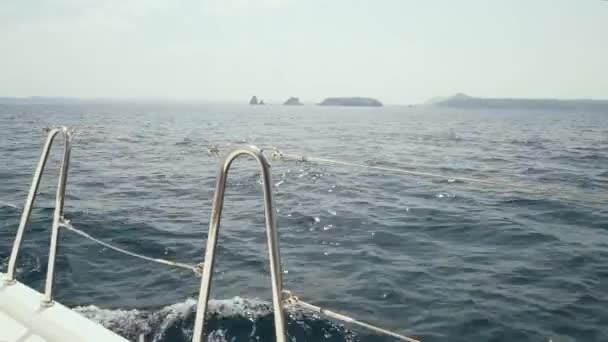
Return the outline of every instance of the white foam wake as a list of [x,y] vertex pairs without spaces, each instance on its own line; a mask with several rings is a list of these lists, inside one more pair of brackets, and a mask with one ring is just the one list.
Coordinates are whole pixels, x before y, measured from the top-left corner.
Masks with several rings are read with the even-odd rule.
[[[154,337],[152,341],[159,341],[170,327],[175,326],[177,321],[183,321],[192,315],[196,307],[197,300],[189,298],[184,301],[167,306],[157,311],[149,311],[133,309],[128,310],[120,309],[104,309],[93,305],[77,307],[73,309],[88,318],[101,324],[108,329],[128,338],[135,339],[141,334]],[[209,301],[209,312],[219,317],[241,317],[252,320],[270,313],[271,309],[269,303],[256,299],[245,299],[238,296],[231,299]],[[192,335],[191,327],[184,329],[183,333],[188,336]]]
[[[134,309],[105,309],[92,305],[73,308],[75,311],[132,341],[137,341],[141,334],[146,335],[146,341],[159,342],[169,341],[174,342],[180,342],[191,341],[193,333],[193,322],[197,301],[191,297],[184,301],[169,305],[156,311],[150,311]],[[272,313],[272,304],[258,299],[247,299],[240,297],[229,299],[209,301],[209,311],[215,319],[237,322],[243,319],[251,322],[248,328],[243,327],[243,322],[235,324],[221,325],[208,332],[207,341],[220,342],[234,341],[233,332],[224,329],[251,329],[247,333],[250,339],[259,339],[257,329],[267,322],[266,317]],[[288,305],[286,313],[289,321],[297,323],[292,328],[296,329],[290,340],[295,341],[298,335],[305,340],[330,341],[339,336],[336,341],[345,341],[350,342],[359,341],[357,334],[321,317],[315,313],[307,313],[296,305]]]

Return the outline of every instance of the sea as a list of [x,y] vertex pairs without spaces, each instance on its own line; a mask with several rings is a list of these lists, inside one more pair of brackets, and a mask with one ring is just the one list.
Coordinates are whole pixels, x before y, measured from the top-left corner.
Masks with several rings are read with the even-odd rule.
[[[272,166],[274,201],[280,240],[284,287],[308,302],[423,341],[553,341],[608,341],[608,111],[578,111],[390,106],[376,108],[186,103],[163,101],[65,101],[0,104],[0,270],[5,273],[16,230],[48,128],[65,125],[75,129],[65,203],[65,216],[72,226],[98,239],[141,255],[192,264],[203,263],[212,198],[221,156],[238,145],[254,145],[264,150]],[[200,279],[192,272],[124,255],[62,228],[57,256],[55,299],[130,340],[183,342],[191,340]],[[209,341],[274,341],[274,331],[262,196],[262,181],[254,159],[237,158],[229,174],[205,337]],[[42,291],[47,267],[49,238],[62,145],[59,137],[49,157],[18,262],[18,281]],[[289,341],[391,341],[395,339],[296,306],[286,312]],[[439,174],[442,178],[403,173],[398,170]],[[302,158],[272,159],[276,151]],[[496,184],[470,182],[463,179],[485,180]]]

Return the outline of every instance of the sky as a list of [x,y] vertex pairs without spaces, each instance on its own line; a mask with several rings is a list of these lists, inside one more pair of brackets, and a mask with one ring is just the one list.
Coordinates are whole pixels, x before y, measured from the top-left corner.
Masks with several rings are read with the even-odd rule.
[[608,98],[608,1],[597,0],[213,0],[0,0],[0,97],[47,96],[173,99],[247,102],[253,94],[270,102],[297,95],[303,102],[313,103],[330,96],[369,96],[394,104],[420,103],[436,96],[444,96],[460,92],[483,97]]

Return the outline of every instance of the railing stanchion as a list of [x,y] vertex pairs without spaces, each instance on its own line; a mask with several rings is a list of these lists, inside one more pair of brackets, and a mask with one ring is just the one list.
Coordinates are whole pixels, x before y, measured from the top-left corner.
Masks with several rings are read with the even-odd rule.
[[228,153],[221,162],[217,177],[215,193],[212,206],[205,258],[193,334],[193,342],[201,342],[211,286],[215,254],[215,248],[217,244],[220,222],[224,199],[228,171],[234,159],[241,155],[248,155],[252,157],[258,162],[263,180],[264,205],[266,229],[270,267],[276,340],[278,342],[286,342],[284,313],[282,302],[282,277],[279,242],[272,197],[272,185],[270,165],[261,150],[253,146],[248,146],[235,149]]
[[65,127],[50,129],[38,164],[35,173],[21,217],[20,222],[11,252],[5,282],[12,285],[16,280],[16,265],[26,227],[29,221],[40,183],[41,178],[49,155],[50,149],[56,136],[61,133],[64,138],[64,145],[63,156],[56,195],[56,200],[53,221],[48,264],[43,305],[50,305],[53,303],[52,296],[54,277],[54,270],[59,232],[60,225],[63,219],[64,201],[71,148],[71,131]]

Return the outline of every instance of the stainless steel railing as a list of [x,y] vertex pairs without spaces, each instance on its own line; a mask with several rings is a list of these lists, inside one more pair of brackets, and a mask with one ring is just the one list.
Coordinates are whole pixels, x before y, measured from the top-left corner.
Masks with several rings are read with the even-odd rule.
[[276,340],[278,342],[286,342],[284,314],[282,300],[282,274],[280,257],[279,242],[272,197],[272,185],[270,165],[260,149],[253,146],[247,146],[234,149],[228,153],[220,163],[216,184],[216,188],[212,206],[203,270],[193,336],[193,342],[201,342],[202,338],[205,318],[207,310],[213,272],[215,254],[223,205],[228,172],[233,161],[239,156],[248,155],[254,158],[259,165],[263,181],[263,190],[266,230],[272,287],[272,293]]
[[60,134],[64,136],[64,144],[63,155],[58,182],[51,235],[48,263],[44,294],[42,304],[47,306],[52,305],[53,301],[52,292],[53,294],[55,261],[57,252],[57,246],[60,226],[63,220],[64,200],[71,148],[72,131],[65,127],[60,127],[49,131],[29,192],[12,249],[9,261],[6,278],[6,283],[11,284],[15,282],[15,275],[17,258],[21,247],[23,236],[31,214],[33,204],[35,200],[42,175],[49,155],[50,149],[57,135]]

